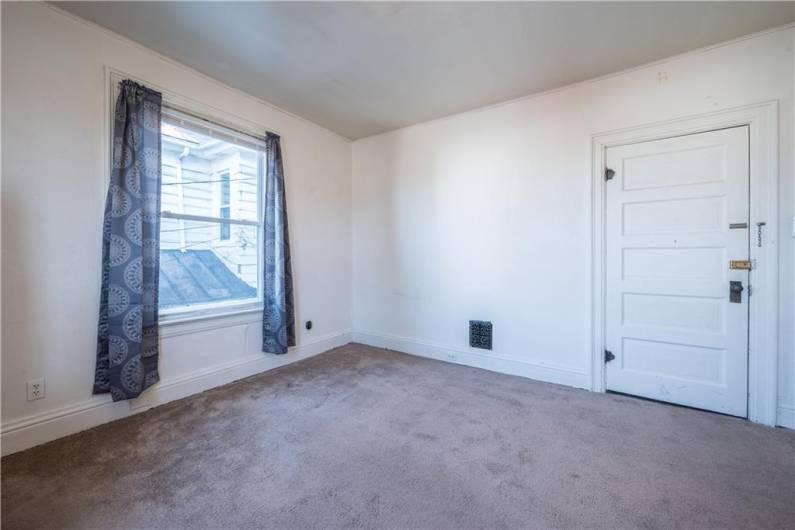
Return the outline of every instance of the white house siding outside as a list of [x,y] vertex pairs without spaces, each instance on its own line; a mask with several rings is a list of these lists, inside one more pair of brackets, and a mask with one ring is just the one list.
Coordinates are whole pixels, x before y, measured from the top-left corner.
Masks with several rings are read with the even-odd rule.
[[[164,123],[162,138],[162,187],[161,210],[192,215],[256,221],[258,217],[257,188],[259,152]],[[161,222],[161,250],[212,250],[228,269],[256,290],[258,271],[257,228],[253,226],[175,219],[164,217]],[[228,202],[222,201],[224,186],[228,186]],[[228,206],[228,215],[223,211]]]

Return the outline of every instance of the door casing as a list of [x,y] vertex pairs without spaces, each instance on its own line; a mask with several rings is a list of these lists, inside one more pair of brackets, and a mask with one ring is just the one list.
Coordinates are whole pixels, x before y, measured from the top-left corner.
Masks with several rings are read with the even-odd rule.
[[[605,150],[609,147],[623,145],[745,125],[749,126],[750,186],[750,258],[754,265],[749,281],[754,293],[749,297],[749,323],[748,420],[771,426],[776,425],[778,357],[778,101],[770,101],[756,104],[624,129],[594,134],[591,138],[592,165],[591,174],[592,243],[590,257],[592,276],[591,305],[591,326],[592,346],[589,360],[592,391],[605,392],[605,280],[606,276],[605,249]],[[757,225],[763,221],[762,247],[756,246]]]

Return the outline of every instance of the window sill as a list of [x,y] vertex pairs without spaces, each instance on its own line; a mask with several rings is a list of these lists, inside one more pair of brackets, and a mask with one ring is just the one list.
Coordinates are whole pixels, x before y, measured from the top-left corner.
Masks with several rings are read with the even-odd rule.
[[261,304],[251,304],[243,306],[218,308],[210,310],[186,311],[161,315],[159,321],[161,337],[168,337],[243,325],[261,321],[263,308]]

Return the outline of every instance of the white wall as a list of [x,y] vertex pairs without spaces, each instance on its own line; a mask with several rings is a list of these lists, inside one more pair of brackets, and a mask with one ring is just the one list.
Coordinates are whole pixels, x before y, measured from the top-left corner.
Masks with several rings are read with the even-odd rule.
[[[2,413],[3,453],[8,452],[131,413],[129,403],[109,404],[109,396],[91,397],[100,275],[100,233],[104,199],[106,92],[104,66],[109,66],[228,114],[282,134],[296,292],[298,348],[284,357],[260,353],[259,314],[252,314],[227,320],[228,327],[187,334],[185,326],[164,328],[161,359],[161,383],[136,406],[155,404],[309,355],[348,341],[351,324],[351,225],[350,146],[343,138],[163,58],[131,42],[41,4],[2,3],[2,134],[3,140],[2,181]],[[46,399],[26,402],[25,381],[46,377]],[[314,328],[307,332],[302,325],[305,319],[313,319]]]
[[[577,386],[588,386],[589,354],[590,136],[595,133],[774,99],[780,100],[780,419],[795,428],[795,379],[792,216],[793,212],[793,29],[778,31],[623,74],[357,141],[352,146],[339,136],[218,83],[117,36],[42,4],[2,4],[2,180],[2,450],[7,453],[348,342],[352,326],[358,340]],[[299,329],[298,349],[284,357],[259,353],[259,314],[243,315],[225,320],[164,328],[160,383],[139,402],[110,404],[108,396],[91,397],[99,284],[100,228],[104,197],[106,132],[105,65],[283,135]],[[495,321],[495,350],[491,352],[468,349],[466,324],[471,317]],[[47,398],[31,402],[25,400],[25,380],[46,376]],[[306,318],[315,321],[310,333],[301,325]]]
[[[354,338],[361,341],[577,386],[588,387],[590,344],[590,142],[591,134],[772,100],[780,101],[780,296],[779,421],[795,428],[795,363],[793,348],[793,94],[793,29],[789,28],[679,57],[658,64],[490,108],[459,115],[356,141],[353,145]],[[467,322],[474,318],[494,321],[494,352],[468,349]]]

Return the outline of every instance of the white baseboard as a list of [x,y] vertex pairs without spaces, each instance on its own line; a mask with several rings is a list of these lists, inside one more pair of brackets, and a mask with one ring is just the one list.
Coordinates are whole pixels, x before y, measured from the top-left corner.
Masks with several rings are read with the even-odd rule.
[[[569,386],[588,389],[590,382],[587,372],[566,367],[476,352],[416,339],[373,332],[358,332],[340,331],[290,349],[288,355],[280,356],[256,354],[180,376],[163,380],[143,394],[139,399],[113,403],[108,395],[101,396],[53,410],[4,423],[0,429],[2,455],[10,454],[112,421],[237,380],[311,357],[353,341],[364,344],[428,358]],[[777,425],[795,429],[795,407],[778,406]]]
[[412,338],[395,336],[374,332],[359,332],[355,331],[352,335],[353,342],[379,347],[428,358],[450,362],[506,374],[521,376],[537,380],[586,389],[590,389],[590,378],[586,371],[539,361],[522,360],[493,354],[480,353],[476,351],[462,349]]
[[791,429],[795,429],[795,406],[783,406],[779,405],[777,411],[777,418],[776,425],[778,426],[785,427]]
[[152,407],[189,396],[224,384],[298,361],[346,344],[351,341],[351,332],[340,331],[290,349],[287,355],[253,354],[228,363],[224,363],[176,377],[162,380],[135,400],[114,402],[105,394],[85,401],[42,413],[4,423],[0,429],[2,455],[7,455],[143,411]]

